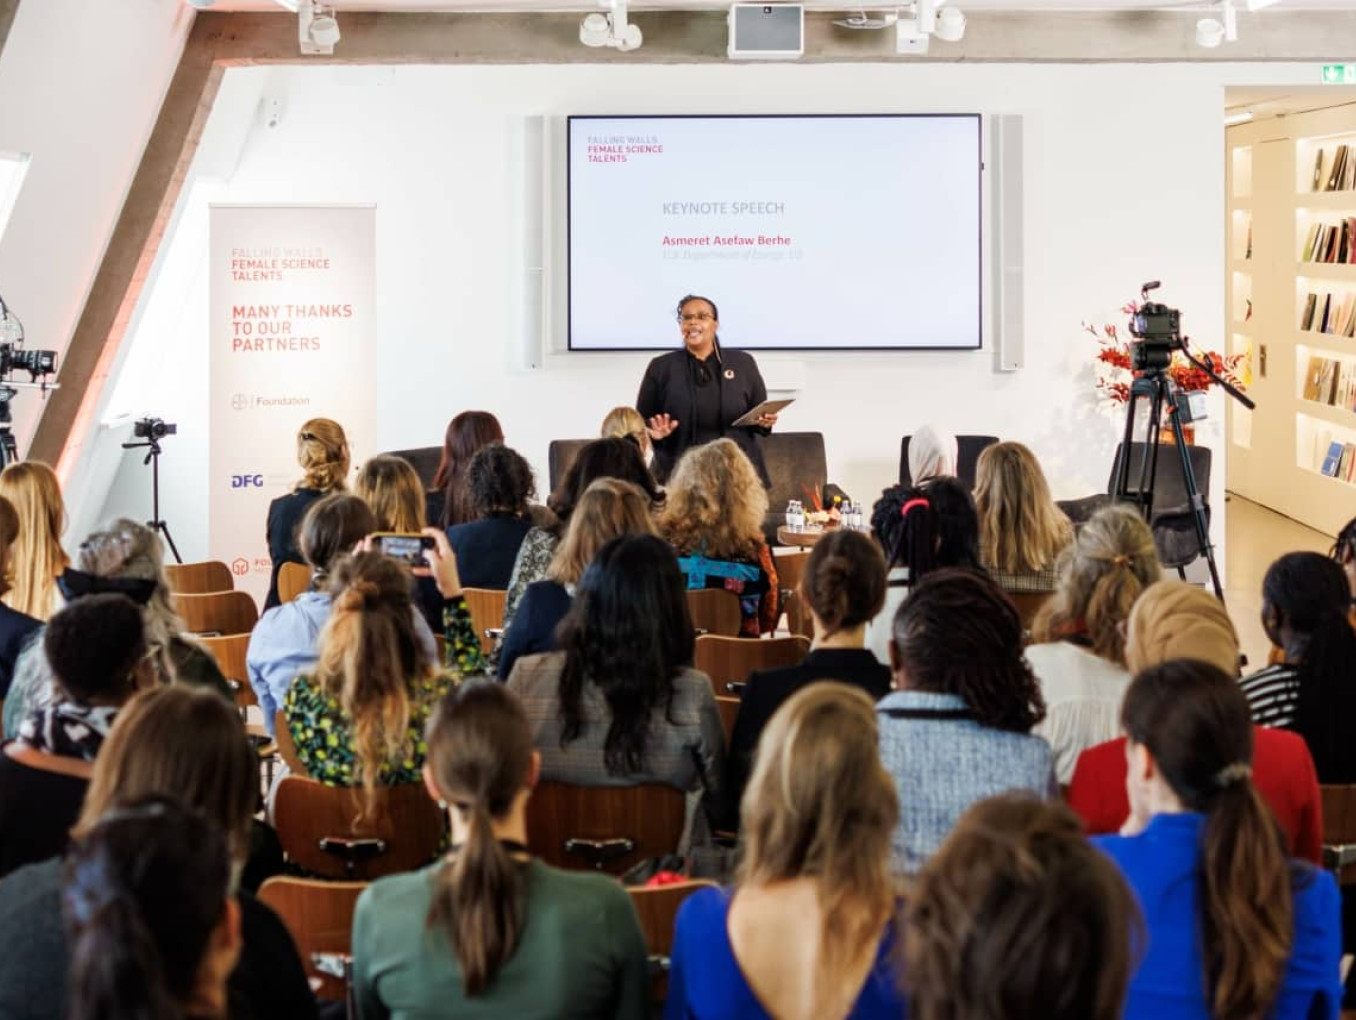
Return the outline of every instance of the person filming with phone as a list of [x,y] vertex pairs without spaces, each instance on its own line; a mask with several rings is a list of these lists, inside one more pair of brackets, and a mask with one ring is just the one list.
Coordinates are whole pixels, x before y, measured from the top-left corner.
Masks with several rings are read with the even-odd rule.
[[732,439],[752,462],[765,487],[769,481],[758,439],[768,434],[778,419],[775,413],[761,415],[750,425],[733,424],[767,400],[767,390],[754,358],[746,352],[722,348],[718,335],[719,321],[716,304],[706,297],[687,295],[678,304],[677,317],[685,347],[657,357],[650,361],[642,381],[636,404],[654,446],[654,474],[663,484],[686,449],[721,438]]

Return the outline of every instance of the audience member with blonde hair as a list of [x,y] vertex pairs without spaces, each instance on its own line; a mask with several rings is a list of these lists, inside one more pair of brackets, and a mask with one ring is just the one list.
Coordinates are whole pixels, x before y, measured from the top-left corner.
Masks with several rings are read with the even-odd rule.
[[[276,914],[251,894],[264,879],[281,868],[281,853],[272,859],[259,851],[270,831],[254,818],[260,804],[259,761],[235,707],[207,692],[176,685],[143,691],[125,705],[100,751],[73,838],[84,841],[105,822],[148,797],[169,798],[211,820],[224,835],[233,875],[239,875],[239,891],[232,894],[241,915],[241,955],[227,982],[235,1015],[267,1020],[316,1020],[317,1008],[291,936]],[[7,1020],[69,1020],[68,1007],[76,968],[107,964],[110,959],[88,960],[63,929],[61,899],[64,859],[56,857],[20,869],[0,882],[0,1015]],[[140,979],[129,972],[128,982]]]
[[264,608],[269,609],[279,604],[277,581],[282,563],[303,563],[297,544],[296,533],[309,507],[317,500],[330,493],[344,490],[350,466],[350,451],[343,428],[335,421],[325,418],[314,418],[303,423],[297,434],[297,461],[304,474],[292,492],[272,501],[268,509],[266,532],[272,566],[272,574]]
[[527,720],[515,696],[498,684],[473,681],[450,693],[437,707],[427,728],[428,757],[422,775],[431,796],[446,808],[452,841],[447,854],[422,871],[380,879],[361,894],[353,920],[354,989],[361,1017],[430,1016],[514,1020],[530,1017],[602,1017],[643,1020],[649,1016],[649,978],[644,937],[626,891],[608,875],[553,869],[529,854],[526,811],[541,769]]
[[[367,503],[376,519],[375,531],[403,534],[421,534],[427,525],[425,517],[425,495],[419,476],[411,464],[402,457],[380,454],[365,462],[358,472],[354,485],[354,494]],[[415,579],[415,602],[431,630],[440,630],[442,625],[442,598],[432,578],[422,575]]]
[[631,407],[619,406],[610,410],[603,420],[600,431],[601,438],[622,438],[631,440],[638,446],[647,463],[651,460],[653,453],[652,443],[644,419],[636,409]]
[[1117,735],[1121,699],[1131,679],[1125,665],[1125,625],[1135,601],[1146,588],[1160,579],[1161,570],[1152,533],[1139,513],[1127,506],[1110,506],[1096,513],[1082,528],[1074,542],[1061,557],[1056,591],[1039,613],[1032,627],[1034,644],[1027,648],[1026,656],[1039,680],[1048,713],[1036,732],[1047,739],[1055,753],[1057,777],[1062,785],[1070,782],[1079,753]]
[[545,579],[530,584],[525,591],[510,628],[506,629],[500,650],[497,667],[500,679],[507,679],[520,656],[550,651],[555,647],[554,636],[556,628],[568,613],[576,585],[599,548],[613,538],[627,534],[655,534],[655,527],[651,518],[649,497],[632,483],[613,478],[599,478],[586,489],[570,517],[570,523],[554,554]]
[[777,577],[771,552],[763,537],[762,527],[768,508],[768,496],[751,461],[733,440],[721,439],[687,450],[679,461],[668,482],[667,499],[659,521],[660,532],[675,548],[690,588],[717,588],[733,592],[739,597],[742,617],[741,636],[754,637],[773,630],[779,615]]
[[319,639],[315,669],[294,679],[284,698],[282,710],[300,761],[310,777],[332,785],[360,786],[370,794],[377,786],[418,781],[425,754],[423,727],[434,704],[466,674],[483,668],[480,648],[462,590],[455,557],[441,532],[429,529],[437,544],[427,555],[444,599],[448,669],[441,668],[420,638],[412,602],[409,570],[392,559],[375,552],[361,551],[336,563],[330,589],[333,606]]
[[1031,592],[1052,591],[1055,587],[1055,567],[1058,557],[1074,538],[1073,525],[1051,498],[1049,487],[1038,461],[1027,447],[1018,442],[1002,442],[986,447],[978,459],[974,498],[979,519],[981,560],[997,583],[1009,592]]
[[[233,704],[234,695],[214,657],[187,630],[173,605],[163,560],[163,547],[158,534],[143,524],[127,519],[117,519],[101,530],[91,533],[77,550],[75,567],[64,571],[59,583],[68,603],[91,594],[110,593],[125,594],[141,607],[150,676],[161,685],[179,682],[210,687]],[[40,642],[32,641],[19,658],[9,696],[5,700],[3,717],[5,737],[13,736],[24,717],[59,700],[50,662]]]
[[1270,1017],[1336,1019],[1341,1006],[1339,893],[1333,874],[1288,858],[1279,828],[1254,784],[1253,727],[1246,699],[1233,676],[1199,660],[1172,660],[1138,673],[1125,695],[1121,719],[1127,736],[1129,818],[1118,836],[1096,836],[1093,841],[1116,862],[1143,906],[1147,935],[1145,951],[1132,976],[1124,1015],[1128,1018],[1207,1017],[1217,1020]]
[[[1191,659],[1210,663],[1230,676],[1237,676],[1240,659],[1239,637],[1223,603],[1206,589],[1174,579],[1152,584],[1136,602],[1127,623],[1126,660],[1131,676],[1173,659]],[[1288,731],[1254,726],[1254,781],[1287,838],[1288,851],[1295,857],[1320,863],[1322,847],[1321,799],[1314,761],[1302,737]],[[1069,804],[1082,818],[1089,834],[1116,833],[1131,813],[1126,788],[1127,765],[1124,736],[1089,748],[1079,755],[1068,793]]]
[[890,839],[900,812],[892,778],[881,766],[873,701],[862,691],[826,682],[801,689],[776,712],[760,740],[753,774],[742,801],[741,826],[744,849],[735,888],[696,891],[678,911],[672,953],[665,1020],[712,1020],[733,1017],[787,1020],[894,1020],[905,1015],[896,950],[898,905],[890,873]]
[[[34,634],[42,625],[42,621],[0,601],[0,702],[5,698],[9,690],[19,656]],[[17,512],[9,501],[0,495],[0,596],[10,590],[9,569],[13,547],[18,537],[20,524]]]
[[66,521],[65,507],[57,477],[48,465],[39,461],[17,461],[0,470],[0,496],[8,500],[18,516],[17,538],[11,548],[6,580],[9,586],[0,601],[14,610],[44,622],[63,604],[56,581],[69,562],[60,542]]
[[1134,937],[1139,908],[1114,864],[1086,842],[1075,816],[1061,804],[1044,802],[1028,794],[1008,793],[981,801],[970,809],[916,879],[907,906],[904,973],[909,993],[909,1018],[929,1020],[1120,1020],[1138,943]]

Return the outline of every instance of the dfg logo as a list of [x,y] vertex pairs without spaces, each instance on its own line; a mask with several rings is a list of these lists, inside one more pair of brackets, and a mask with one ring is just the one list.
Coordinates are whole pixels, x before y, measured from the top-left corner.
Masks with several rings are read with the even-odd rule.
[[243,475],[231,475],[231,489],[260,488],[264,483],[262,474],[247,474]]

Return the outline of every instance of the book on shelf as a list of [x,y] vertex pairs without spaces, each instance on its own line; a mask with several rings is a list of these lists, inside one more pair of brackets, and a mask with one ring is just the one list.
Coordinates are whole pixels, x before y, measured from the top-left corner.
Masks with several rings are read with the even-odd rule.
[[1324,295],[1320,311],[1316,314],[1316,330],[1319,332],[1329,332],[1329,326],[1331,315],[1331,297],[1333,296],[1329,293]]
[[1313,260],[1317,240],[1321,224],[1315,223],[1310,224],[1303,251],[1301,261],[1308,262]]
[[1334,326],[1331,332],[1340,336],[1346,335],[1346,330],[1350,327],[1354,306],[1356,306],[1356,295],[1349,291],[1342,300],[1336,315]]
[[1311,191],[1318,192],[1321,188],[1323,180],[1324,150],[1320,147],[1316,153],[1312,180]]
[[1323,475],[1330,477],[1337,477],[1345,445],[1340,442],[1328,442],[1326,451],[1320,466],[1320,470]]
[[1319,383],[1324,359],[1316,355],[1310,357],[1306,371],[1304,387],[1302,393],[1306,401],[1318,401]]
[[1311,330],[1314,319],[1317,299],[1317,294],[1310,292],[1306,297],[1301,319],[1300,329],[1306,331]]
[[1251,219],[1249,219],[1246,234],[1246,245],[1244,259],[1251,260],[1253,252],[1253,236]]
[[1334,156],[1333,165],[1327,181],[1326,191],[1336,191],[1343,180],[1348,158],[1348,147],[1344,145],[1339,145]]

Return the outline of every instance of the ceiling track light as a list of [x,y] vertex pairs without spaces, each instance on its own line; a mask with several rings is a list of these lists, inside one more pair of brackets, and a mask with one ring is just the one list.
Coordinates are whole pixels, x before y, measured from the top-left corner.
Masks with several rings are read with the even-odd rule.
[[1219,8],[1220,18],[1203,18],[1196,22],[1196,43],[1205,48],[1217,48],[1223,42],[1237,42],[1237,10],[1232,0],[1221,0]]
[[594,12],[586,16],[580,24],[579,37],[584,45],[597,48],[613,48],[625,53],[639,48],[644,40],[640,28],[628,22],[626,0],[604,0],[603,5],[607,13]]
[[934,37],[945,42],[958,42],[963,38],[966,28],[966,19],[963,12],[953,7],[943,6],[946,0],[913,0],[902,8],[896,24],[896,53],[903,55],[923,55],[928,53],[930,39]]
[[322,0],[300,0],[297,8],[300,51],[304,55],[331,55],[341,36],[333,3]]

